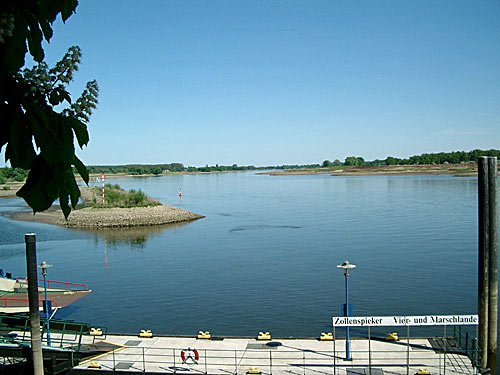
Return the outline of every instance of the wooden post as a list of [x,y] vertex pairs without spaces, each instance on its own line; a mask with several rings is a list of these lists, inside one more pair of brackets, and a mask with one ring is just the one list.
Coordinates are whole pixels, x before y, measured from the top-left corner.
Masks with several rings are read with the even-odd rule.
[[488,179],[489,201],[489,258],[488,281],[488,291],[489,295],[488,310],[488,345],[487,366],[490,370],[490,374],[496,375],[497,330],[498,316],[498,213],[497,190],[497,157],[490,157],[488,160]]
[[489,285],[488,280],[489,250],[488,252],[489,242],[489,215],[488,162],[487,157],[480,157],[478,160],[478,224],[478,239],[479,243],[478,254],[478,311],[479,319],[478,342],[480,354],[480,363],[481,369],[487,368],[488,329],[488,304],[489,296],[488,289]]
[[25,234],[27,273],[29,308],[31,335],[31,344],[33,360],[34,375],[44,375],[42,344],[40,325],[40,318],[38,294],[37,269],[36,248],[36,235],[32,233],[30,234]]

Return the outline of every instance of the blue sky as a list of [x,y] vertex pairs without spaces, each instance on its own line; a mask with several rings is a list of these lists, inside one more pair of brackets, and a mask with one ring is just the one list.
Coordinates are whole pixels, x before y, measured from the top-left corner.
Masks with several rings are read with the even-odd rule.
[[53,40],[46,47],[47,60],[52,66],[71,45],[79,45],[83,52],[83,61],[71,90],[76,99],[87,80],[97,79],[101,90],[98,108],[89,125],[91,142],[79,155],[86,164],[164,163],[180,162],[186,165],[268,165],[318,163],[354,155],[370,160],[388,156],[405,157],[426,152],[500,148],[500,1],[423,0],[409,1],[177,1],[81,0],[77,12],[65,24],[57,23]]

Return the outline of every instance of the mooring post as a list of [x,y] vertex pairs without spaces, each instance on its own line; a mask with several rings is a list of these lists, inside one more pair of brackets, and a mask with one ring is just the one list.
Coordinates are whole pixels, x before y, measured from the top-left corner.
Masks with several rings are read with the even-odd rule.
[[488,280],[488,290],[489,294],[488,309],[488,345],[487,366],[490,370],[490,374],[496,375],[497,338],[498,312],[498,213],[497,190],[497,157],[488,157],[488,179],[489,201],[489,257]]
[[487,157],[479,157],[478,160],[478,250],[478,310],[479,320],[478,341],[480,356],[480,365],[481,369],[487,369],[488,330],[488,307],[489,295],[488,290],[489,284],[488,280],[489,256],[489,214],[488,159]]
[[29,309],[31,338],[31,343],[33,362],[34,375],[44,375],[43,359],[42,342],[40,326],[40,318],[38,292],[37,268],[36,249],[36,236],[33,232],[29,234],[25,234],[27,273],[28,291]]

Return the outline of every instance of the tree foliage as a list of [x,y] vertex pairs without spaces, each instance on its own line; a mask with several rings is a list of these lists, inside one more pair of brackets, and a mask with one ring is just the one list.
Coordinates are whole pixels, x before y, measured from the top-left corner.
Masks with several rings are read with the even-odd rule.
[[476,162],[480,156],[493,156],[500,157],[500,150],[483,150],[477,149],[470,151],[456,151],[450,152],[428,153],[424,153],[420,155],[415,155],[405,159],[401,159],[389,156],[385,160],[385,165],[410,165],[433,164],[458,164]]
[[[407,158],[399,158],[391,156],[387,156],[384,160],[377,159],[370,161],[365,161],[363,157],[350,156],[346,158],[343,164],[345,166],[352,166],[356,167],[365,166],[375,167],[380,166],[407,165],[449,164],[454,164],[475,163],[480,156],[495,156],[500,158],[500,150],[491,149],[487,150],[476,149],[471,151],[459,151],[432,153],[425,153],[418,155],[414,155]],[[322,165],[324,167],[338,166],[342,164],[338,159],[333,162],[325,160]]]
[[[88,173],[86,167],[76,156],[74,143],[75,137],[80,148],[88,144],[89,138],[86,124],[92,111],[97,103],[98,87],[95,81],[89,82],[81,96],[74,103],[66,87],[71,82],[80,62],[81,52],[78,47],[71,47],[63,59],[50,69],[44,61],[43,40],[49,42],[53,35],[52,24],[60,14],[64,23],[74,13],[78,4],[77,0],[9,0],[0,2],[0,117],[2,121],[0,129],[0,152],[5,145],[5,159],[15,168],[21,168],[29,171],[26,182],[16,194],[25,200],[35,213],[48,209],[57,198],[66,218],[79,201],[80,193],[73,172],[73,165],[84,180],[88,184]],[[21,70],[25,64],[25,57],[28,51],[38,65],[30,69]]]
[[349,166],[361,166],[365,164],[365,162],[364,158],[360,157],[353,156],[349,156],[348,158],[347,156],[344,162],[344,165]]
[[26,179],[27,175],[27,173],[24,169],[16,168],[0,168],[0,183],[6,183],[7,181],[11,181],[22,182]]
[[159,175],[165,172],[181,172],[185,170],[184,164],[179,163],[171,163],[167,164],[161,164],[149,165],[145,164],[125,165],[99,166],[88,166],[89,173],[94,174],[120,174],[141,175],[150,174]]

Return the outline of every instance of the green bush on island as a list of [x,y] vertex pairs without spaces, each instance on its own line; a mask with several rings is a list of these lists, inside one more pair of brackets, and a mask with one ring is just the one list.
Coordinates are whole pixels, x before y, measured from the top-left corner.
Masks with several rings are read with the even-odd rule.
[[26,170],[19,168],[11,168],[3,167],[5,168],[0,168],[0,184],[3,184],[9,181],[22,182],[26,179],[28,173]]
[[105,184],[104,189],[105,205],[102,204],[102,188],[92,188],[93,196],[90,206],[96,208],[121,208],[142,207],[155,206],[160,205],[160,202],[154,200],[146,196],[145,193],[140,190],[133,190],[127,191],[123,189],[117,184]]

